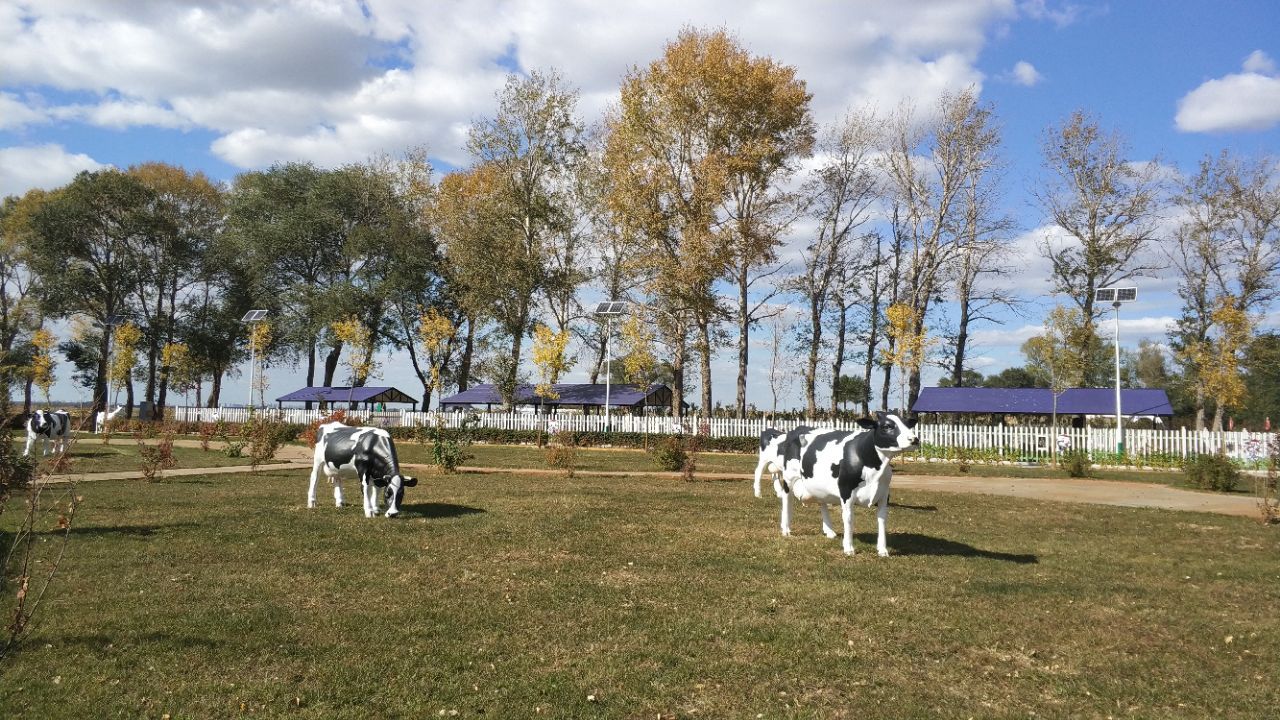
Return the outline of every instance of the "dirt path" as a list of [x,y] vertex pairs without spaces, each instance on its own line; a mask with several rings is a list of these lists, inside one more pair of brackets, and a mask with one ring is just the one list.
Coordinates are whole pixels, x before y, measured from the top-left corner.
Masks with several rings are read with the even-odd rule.
[[[1007,496],[1038,500],[1213,513],[1256,518],[1259,513],[1256,497],[1247,495],[1232,495],[1185,490],[1152,483],[1087,479],[1001,478],[958,476],[924,476],[900,475],[894,478],[894,486],[904,489]],[[278,462],[259,468],[264,471],[294,470],[309,471],[311,467],[311,449],[287,444],[276,454]],[[40,482],[51,484],[141,478],[139,471],[102,472],[50,476]],[[249,473],[253,467],[243,466],[171,469],[160,474],[165,478],[201,475]],[[544,468],[526,469],[463,467],[458,472],[477,474],[495,474],[516,473],[551,476],[560,476],[562,471]],[[642,475],[678,479],[681,474],[643,471],[578,471],[578,475],[600,477],[624,477]],[[744,493],[749,493],[750,474],[730,473],[698,473],[697,478],[705,480],[744,481]],[[199,442],[194,440],[175,440],[175,446],[199,447]],[[402,467],[420,471],[434,466],[404,463]]]

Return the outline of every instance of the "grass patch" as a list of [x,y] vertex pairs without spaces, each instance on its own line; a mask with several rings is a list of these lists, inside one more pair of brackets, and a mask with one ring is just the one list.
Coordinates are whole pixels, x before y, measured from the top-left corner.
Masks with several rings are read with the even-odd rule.
[[858,513],[857,557],[844,558],[836,541],[821,537],[814,508],[798,509],[793,539],[777,537],[777,503],[751,498],[738,483],[686,483],[640,475],[625,478],[434,475],[408,492],[401,520],[365,520],[357,507],[304,509],[306,472],[265,472],[261,475],[176,479],[161,493],[137,481],[83,485],[84,500],[59,582],[28,645],[0,671],[0,717],[222,717],[239,715],[335,718],[457,716],[548,717],[1010,717],[1015,716],[1266,717],[1280,704],[1276,667],[1280,644],[1275,608],[1280,596],[1280,535],[1245,519],[923,492],[894,492],[889,524],[890,559],[875,557],[873,516]]
[[[87,473],[138,471],[140,467],[139,448],[137,442],[131,437],[116,436],[110,444],[103,444],[100,439],[87,436],[78,438],[69,444],[67,454],[71,462],[67,472],[76,474]],[[212,468],[249,465],[250,461],[247,457],[231,458],[221,451],[221,442],[212,444],[210,451],[206,452],[198,448],[175,446],[172,452],[176,462],[175,468]],[[43,459],[45,463],[52,462],[53,455]]]

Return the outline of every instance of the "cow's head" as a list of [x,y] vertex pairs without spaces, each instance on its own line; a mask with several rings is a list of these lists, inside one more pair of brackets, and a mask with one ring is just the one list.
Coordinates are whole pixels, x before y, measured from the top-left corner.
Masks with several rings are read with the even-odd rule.
[[33,412],[29,422],[29,429],[33,432],[38,434],[43,432],[51,423],[51,419],[45,411],[38,410]]
[[875,412],[875,419],[864,418],[858,421],[859,426],[873,431],[874,443],[882,452],[894,454],[917,448],[920,443],[919,435],[913,430],[916,424],[916,419],[904,421],[896,413]]
[[416,486],[417,482],[416,478],[399,475],[391,475],[374,479],[374,486],[384,488],[384,497],[388,506],[386,517],[394,517],[399,514],[399,509],[404,497],[404,488]]

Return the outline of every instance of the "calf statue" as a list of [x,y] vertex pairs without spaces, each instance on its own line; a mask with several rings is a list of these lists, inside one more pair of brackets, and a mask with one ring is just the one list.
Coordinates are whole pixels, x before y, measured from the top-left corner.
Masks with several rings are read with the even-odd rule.
[[853,555],[853,506],[877,507],[877,553],[887,557],[886,525],[892,468],[889,461],[896,455],[919,446],[919,435],[914,431],[915,421],[904,421],[896,414],[877,412],[875,420],[865,419],[857,421],[862,429],[857,431],[814,430],[783,442],[784,465],[781,479],[774,488],[782,502],[781,529],[783,536],[790,536],[791,498],[819,503],[824,511],[824,533],[830,529],[825,513],[827,504],[839,503],[842,509],[843,529],[843,549],[846,554]]
[[359,478],[361,484],[365,517],[375,517],[379,511],[379,490],[383,491],[387,504],[385,516],[391,518],[399,514],[405,487],[413,487],[418,483],[415,478],[403,476],[400,471],[393,440],[385,429],[369,427],[350,427],[338,422],[331,422],[319,426],[307,499],[308,508],[316,507],[316,485],[321,472],[333,483],[335,504],[340,508],[343,503],[341,480],[344,476]]
[[61,453],[65,448],[67,439],[70,433],[70,417],[66,411],[49,412],[40,410],[33,412],[26,425],[27,433],[27,438],[23,456],[29,456],[33,447],[38,443],[43,443],[43,455],[50,455],[50,444],[54,446],[54,453]]

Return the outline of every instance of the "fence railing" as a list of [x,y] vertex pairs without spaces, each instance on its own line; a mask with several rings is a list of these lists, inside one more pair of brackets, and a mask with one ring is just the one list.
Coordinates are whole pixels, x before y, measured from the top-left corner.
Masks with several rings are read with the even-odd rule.
[[[1050,458],[1055,450],[1084,450],[1096,454],[1116,451],[1116,433],[1114,428],[1061,429],[1056,433],[1044,426],[995,426],[937,424],[917,426],[925,457],[945,457],[944,450],[962,448],[974,451],[982,458],[1015,461],[1040,461]],[[597,432],[607,430],[603,415],[504,413],[481,413],[392,411],[370,412],[348,410],[348,422],[387,427],[410,427],[440,424],[448,428],[459,428],[467,417],[473,417],[473,426],[492,429]],[[1185,429],[1125,429],[1126,452],[1130,457],[1146,460],[1168,460],[1221,451],[1242,461],[1257,461],[1267,456],[1267,435],[1245,431],[1199,432]],[[778,420],[688,417],[679,422],[669,417],[611,415],[608,428],[615,432],[654,434],[696,433],[707,437],[758,437],[767,427],[785,431],[803,423],[845,430],[856,429],[856,423],[839,421],[816,423]],[[174,420],[186,422],[244,422],[251,416],[246,408],[214,408],[174,407]],[[255,414],[287,423],[306,424],[326,416],[329,411],[294,409],[260,408]]]

